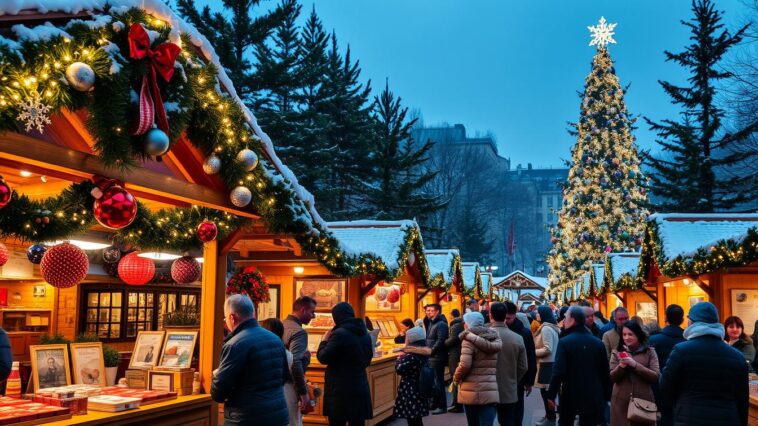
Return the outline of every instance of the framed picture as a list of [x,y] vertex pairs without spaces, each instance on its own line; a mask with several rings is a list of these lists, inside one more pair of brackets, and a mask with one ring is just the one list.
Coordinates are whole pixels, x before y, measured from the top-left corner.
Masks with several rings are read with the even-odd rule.
[[149,375],[149,381],[148,390],[155,390],[167,392],[174,392],[174,383],[175,377],[174,372],[151,371]]
[[311,296],[316,302],[316,310],[319,312],[329,312],[333,306],[342,301],[345,301],[346,295],[346,280],[336,279],[307,279],[295,278],[295,291],[294,298],[296,299],[301,296]]
[[368,312],[401,312],[401,302],[403,294],[402,288],[402,284],[398,283],[393,283],[395,284],[374,287],[365,299],[365,310]]
[[46,295],[46,286],[47,285],[44,284],[40,285],[34,285],[33,290],[33,297],[45,297]]
[[732,315],[736,315],[742,319],[744,324],[744,332],[749,335],[753,334],[756,321],[758,320],[758,290],[752,289],[731,289],[731,307]]
[[280,298],[281,284],[269,284],[270,302],[265,303],[261,303],[258,305],[257,320],[260,321],[270,318],[279,318],[280,316],[279,302]]
[[163,367],[184,368],[189,368],[197,339],[198,331],[167,331],[163,351],[160,359],[159,366]]
[[308,349],[311,353],[312,356],[315,356],[318,350],[319,345],[323,338],[324,334],[319,333],[315,333],[309,332],[308,335]]
[[161,352],[165,331],[139,331],[136,340],[130,361],[129,369],[145,369],[155,367],[157,364],[159,355]]
[[689,298],[689,306],[690,308],[696,304],[700,302],[706,301],[704,296],[692,296],[690,297]]
[[34,345],[30,346],[32,370],[32,379],[35,391],[40,389],[54,387],[66,386],[71,384],[69,356],[68,355],[68,348],[66,344],[61,344],[57,345]]
[[106,386],[106,378],[103,351],[101,342],[90,342],[86,343],[70,343],[73,371],[73,383],[101,386]]
[[636,315],[642,319],[644,324],[647,324],[651,322],[658,322],[657,305],[653,302],[636,302]]
[[331,313],[322,313],[316,312],[313,318],[308,325],[303,325],[303,327],[307,329],[324,330],[328,330],[332,329],[335,325],[333,318]]

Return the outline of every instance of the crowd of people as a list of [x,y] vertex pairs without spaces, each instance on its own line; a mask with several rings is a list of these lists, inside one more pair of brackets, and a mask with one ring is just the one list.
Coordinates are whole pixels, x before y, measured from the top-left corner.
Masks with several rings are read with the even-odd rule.
[[[665,327],[644,323],[621,306],[613,311],[608,322],[586,302],[556,310],[549,305],[535,306],[523,313],[511,302],[488,303],[471,300],[463,314],[454,308],[449,323],[438,304],[427,304],[423,320],[403,320],[395,342],[403,344],[396,362],[396,373],[400,376],[394,414],[411,425],[422,425],[424,416],[463,411],[468,425],[520,425],[524,422],[524,398],[538,388],[546,411],[538,426],[569,425],[748,425],[748,373],[755,369],[756,339],[745,334],[743,321],[734,315],[721,324],[716,306],[706,301],[694,304],[685,318],[683,307],[671,305],[665,309]],[[283,321],[269,318],[259,324],[254,318],[253,307],[248,297],[230,296],[224,305],[225,323],[230,332],[223,346],[220,367],[214,372],[211,393],[214,400],[225,403],[224,417],[227,425],[261,424],[301,426],[302,414],[313,410],[314,395],[304,377],[311,357],[307,347],[308,336],[303,326],[313,319],[316,302],[307,296],[296,299],[292,313]],[[365,321],[356,317],[351,305],[343,301],[332,308],[335,327],[324,335],[316,354],[319,363],[326,365],[323,410],[331,425],[361,425],[373,415],[366,370],[375,352]],[[448,406],[448,389],[452,395],[452,405]]]

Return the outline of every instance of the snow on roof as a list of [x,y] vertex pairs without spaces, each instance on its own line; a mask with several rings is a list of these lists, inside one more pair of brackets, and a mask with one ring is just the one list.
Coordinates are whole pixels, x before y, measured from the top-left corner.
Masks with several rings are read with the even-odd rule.
[[605,272],[605,265],[601,263],[592,263],[593,272],[592,277],[595,281],[591,283],[593,285],[596,291],[602,288],[603,283],[603,279]]
[[661,241],[663,257],[667,260],[672,260],[679,256],[689,256],[695,254],[699,248],[708,248],[723,240],[732,240],[739,242],[746,236],[748,229],[758,227],[758,214],[735,214],[720,213],[716,214],[652,214],[647,221],[655,221],[658,229],[658,234]]
[[512,277],[517,274],[521,274],[527,279],[532,281],[544,289],[548,287],[548,279],[545,277],[539,277],[530,275],[520,270],[516,270],[503,277],[500,281],[496,281],[497,284],[508,279]]
[[582,277],[581,284],[582,292],[585,296],[590,294],[591,286],[591,277],[589,272],[586,272]]
[[328,222],[327,226],[339,243],[341,249],[349,256],[357,258],[363,255],[372,255],[380,259],[390,269],[399,269],[398,261],[406,243],[407,230],[411,228],[418,228],[416,222],[411,220],[395,221],[376,221],[360,220],[358,221]]
[[425,254],[431,277],[442,275],[443,279],[446,283],[452,283],[453,279],[452,273],[456,257],[460,255],[458,249],[446,249],[442,250],[439,249],[435,250],[425,250]]
[[640,253],[637,252],[633,253],[610,253],[607,257],[607,262],[609,263],[613,282],[616,283],[620,280],[623,275],[627,274],[634,279],[637,275],[640,259]]
[[[240,107],[248,124],[260,139],[261,147],[285,181],[266,170],[274,182],[280,182],[286,186],[289,180],[292,189],[304,204],[310,216],[308,222],[316,223],[324,227],[325,223],[315,209],[315,201],[313,195],[300,185],[297,179],[290,169],[283,164],[276,154],[271,139],[260,127],[254,115],[244,104],[237,94],[233,85],[210,42],[198,31],[192,26],[186,22],[161,0],[1,0],[0,5],[0,15],[16,15],[23,11],[35,11],[42,14],[57,12],[76,14],[83,12],[102,12],[107,5],[125,10],[131,8],[139,8],[168,23],[172,29],[168,39],[181,46],[180,32],[188,35],[194,45],[208,61],[214,64],[217,70],[217,78],[229,95]],[[312,233],[318,233],[317,229],[312,229]]]
[[479,265],[478,262],[462,262],[462,266],[464,282],[464,288],[473,288],[476,282],[476,273],[479,269]]
[[483,272],[479,275],[481,275],[482,281],[482,292],[485,297],[489,295],[491,286],[493,281],[492,278],[492,274],[489,272]]

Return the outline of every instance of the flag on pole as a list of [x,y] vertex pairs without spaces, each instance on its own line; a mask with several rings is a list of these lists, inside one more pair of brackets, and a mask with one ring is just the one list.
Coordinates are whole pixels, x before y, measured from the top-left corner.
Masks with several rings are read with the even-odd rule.
[[514,231],[514,226],[512,221],[510,225],[510,230],[508,238],[507,249],[508,255],[511,256],[514,254],[516,245]]

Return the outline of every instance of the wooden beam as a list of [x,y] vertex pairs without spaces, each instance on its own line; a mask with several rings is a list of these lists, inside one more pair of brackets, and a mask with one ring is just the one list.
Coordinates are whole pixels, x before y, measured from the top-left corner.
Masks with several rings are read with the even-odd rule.
[[374,278],[369,284],[365,286],[361,285],[360,294],[361,292],[361,298],[363,299],[367,295],[369,291],[375,287],[380,281],[381,283],[381,279],[377,278]]
[[652,300],[657,303],[658,302],[658,298],[657,295],[652,294],[650,291],[643,287],[639,288]]
[[709,300],[713,300],[714,298],[714,293],[713,288],[706,284],[695,275],[690,275],[689,278],[690,279],[702,290],[709,296]]
[[[213,370],[219,365],[221,349],[223,338],[223,309],[225,294],[226,270],[226,255],[219,256],[218,240],[205,243],[203,249],[204,265],[202,271],[201,315],[199,347],[199,373],[203,390],[209,394],[213,375]],[[212,407],[212,420],[210,424],[217,424],[218,409],[215,402]]]
[[126,188],[138,196],[170,204],[187,203],[222,210],[243,217],[258,219],[259,216],[249,211],[242,210],[232,205],[227,194],[202,186],[190,183],[137,166],[129,170],[123,171],[113,168],[106,168],[96,156],[62,147],[13,132],[0,133],[0,149],[4,160],[19,162],[33,167],[37,170],[45,170],[44,174],[53,175],[47,170],[68,176],[67,180],[78,181],[90,178],[94,175],[100,175],[121,180],[126,182]]
[[417,304],[424,299],[423,298],[431,291],[431,288],[426,288],[424,292],[417,296],[416,304]]
[[246,230],[241,227],[236,229],[221,242],[219,246],[220,246],[219,252],[224,255],[230,252],[234,246],[242,237],[245,234]]
[[626,306],[626,303],[624,297],[617,291],[613,293],[621,300],[623,305]]

